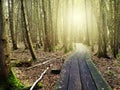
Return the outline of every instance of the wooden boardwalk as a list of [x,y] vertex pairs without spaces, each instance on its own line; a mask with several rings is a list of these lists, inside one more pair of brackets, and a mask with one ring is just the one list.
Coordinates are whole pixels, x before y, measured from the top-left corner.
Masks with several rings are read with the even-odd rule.
[[72,55],[68,58],[63,67],[61,71],[60,77],[55,88],[55,90],[111,90],[110,86],[107,83],[96,68],[95,66],[90,59],[87,51],[86,50],[84,51],[79,50],[77,51]]

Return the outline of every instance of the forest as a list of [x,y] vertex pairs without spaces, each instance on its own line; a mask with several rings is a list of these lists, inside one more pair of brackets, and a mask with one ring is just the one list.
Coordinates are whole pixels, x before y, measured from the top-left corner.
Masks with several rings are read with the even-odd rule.
[[[0,90],[53,90],[60,76],[60,71],[64,63],[70,54],[73,53],[75,49],[83,49],[82,45],[86,46],[89,52],[91,60],[96,66],[112,89],[113,90],[120,90],[120,0],[0,0]],[[33,85],[38,78],[40,79],[35,86]]]

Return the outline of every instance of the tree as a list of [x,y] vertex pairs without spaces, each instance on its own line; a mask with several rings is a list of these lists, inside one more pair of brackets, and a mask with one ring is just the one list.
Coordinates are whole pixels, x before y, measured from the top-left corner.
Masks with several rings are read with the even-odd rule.
[[106,16],[106,12],[105,14],[106,9],[105,6],[106,8],[104,0],[99,0],[99,15],[96,17],[98,17],[97,21],[98,33],[98,54],[97,52],[98,57],[103,57],[108,58],[107,53],[107,27],[106,20],[107,22]]
[[21,9],[22,17],[23,21],[22,21],[24,25],[23,29],[24,27],[25,29],[25,34],[26,40],[28,44],[31,55],[33,60],[36,61],[37,59],[34,49],[32,43],[30,36],[28,24],[28,22],[26,18],[24,6],[23,0],[21,0]]
[[64,52],[67,53],[69,51],[68,42],[69,44],[68,39],[68,13],[65,11],[68,11],[68,8],[69,0],[67,0],[64,2],[64,6],[63,17],[63,29],[64,27],[63,31],[64,29],[63,34],[63,42]]
[[103,47],[102,45],[103,51],[103,57],[107,57],[105,58],[109,57],[107,55],[107,20],[106,15],[107,17],[106,13],[107,9],[106,11],[106,4],[104,3],[107,3],[103,0],[101,0],[101,5],[100,3],[101,9],[100,11],[101,15],[102,19],[101,17],[102,21],[102,29],[103,35],[102,33],[103,43]]
[[50,31],[51,29],[50,21],[52,21],[50,19],[51,17],[47,15],[51,15],[51,12],[50,14],[51,11],[47,11],[49,6],[50,9],[51,7],[50,6],[50,2],[42,0],[42,6],[43,20],[43,26],[44,40],[44,50],[46,51],[50,51],[48,52],[52,51],[52,47],[51,40],[49,40],[53,38],[51,38],[51,34],[54,32]]
[[119,40],[118,42],[119,38],[119,30],[120,32],[119,27],[120,23],[119,22],[120,19],[118,18],[120,18],[119,13],[119,7],[120,3],[119,0],[114,0],[114,21],[115,19],[114,25],[115,23],[114,28],[114,32],[113,35],[114,37],[113,41],[114,39],[113,43],[114,41],[113,50],[113,54],[116,59],[116,57],[118,53],[119,47],[118,43],[119,45]]
[[14,0],[8,0],[8,4],[9,14],[9,25],[11,34],[11,38],[13,46],[13,50],[14,50],[18,49],[17,44],[17,42],[15,38],[15,28],[14,21],[15,23],[14,18]]
[[6,82],[10,72],[10,55],[8,45],[8,35],[7,37],[8,33],[8,20],[4,17],[6,16],[2,16],[4,15],[3,8],[4,1],[2,0],[0,0],[0,88],[4,88],[2,90],[4,89],[5,90],[6,90]]
[[90,42],[88,29],[88,19],[87,8],[87,4],[86,0],[85,1],[85,9],[86,21],[86,42],[85,43],[89,46],[90,46]]

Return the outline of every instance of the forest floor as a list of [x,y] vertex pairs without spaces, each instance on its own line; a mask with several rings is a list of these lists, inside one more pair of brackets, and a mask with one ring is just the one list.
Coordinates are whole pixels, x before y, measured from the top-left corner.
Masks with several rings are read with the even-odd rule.
[[120,90],[120,58],[118,59],[110,58],[112,59],[103,58],[99,58],[93,55],[91,57],[94,63],[97,67],[98,69],[101,73],[105,79],[109,84],[111,86],[112,90]]
[[[51,63],[40,65],[34,68],[28,69],[30,67],[26,67],[30,65],[24,65],[17,67],[14,66],[13,69],[18,79],[20,79],[22,83],[26,85],[26,86],[30,86],[39,78],[41,74],[46,68],[50,66],[50,68],[46,73],[40,82],[42,83],[43,87],[41,90],[53,90],[54,87],[59,77],[59,74],[55,74],[51,73],[51,70],[57,67],[57,68],[61,68],[63,64],[63,62],[70,53],[64,55],[64,53],[59,51],[60,52],[51,53],[45,52],[41,50],[37,50],[36,53],[37,53],[38,61],[34,63],[32,63],[32,66],[37,65],[46,61],[51,60],[55,60]],[[96,65],[98,69],[102,74],[103,76],[107,81],[112,88],[114,90],[120,90],[120,59],[114,59],[98,58],[92,54],[91,57],[93,61]],[[11,51],[11,56],[12,60],[11,61],[12,63],[17,62],[25,61],[27,60],[29,61],[31,57],[29,51],[25,50],[17,50],[12,52]]]
[[[36,65],[38,65],[37,67],[29,69],[28,70],[29,66],[28,68],[27,65],[20,66],[19,64],[19,67],[13,67],[13,69],[18,79],[20,79],[22,83],[26,85],[27,86],[31,86],[36,80],[37,79],[40,77],[41,73],[43,73],[46,68],[50,66],[50,68],[46,73],[40,82],[42,83],[43,87],[41,90],[53,90],[53,89],[55,85],[57,80],[58,80],[59,76],[59,74],[53,74],[51,73],[51,69],[57,68],[60,69],[62,67],[63,61],[66,57],[62,52],[58,52],[52,53],[46,52],[39,50],[36,51],[36,52],[38,59],[38,61],[34,63],[32,63],[32,66]],[[24,62],[25,60],[28,61],[31,59],[31,55],[30,55],[29,51],[25,50],[26,51],[21,50],[17,50],[13,52],[12,53],[12,62],[13,64],[15,60],[15,62],[19,62],[23,61]],[[51,63],[40,65],[37,64],[40,64],[46,61],[50,61],[48,60],[55,60]]]

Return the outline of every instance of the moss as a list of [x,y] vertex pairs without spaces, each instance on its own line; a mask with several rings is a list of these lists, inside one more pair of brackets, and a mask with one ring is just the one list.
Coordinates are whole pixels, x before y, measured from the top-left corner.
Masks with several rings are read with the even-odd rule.
[[13,71],[12,72],[12,68],[9,75],[9,76],[7,80],[7,85],[8,83],[7,87],[8,85],[8,90],[20,90],[25,87],[20,81],[20,80],[17,79]]
[[[38,90],[43,88],[43,84],[40,82],[36,84],[33,90]],[[30,90],[31,87],[26,88],[28,89],[21,89],[24,90]]]
[[37,85],[38,88],[43,88],[43,85],[40,81]]
[[0,90],[4,90],[5,89],[1,86],[0,85]]

